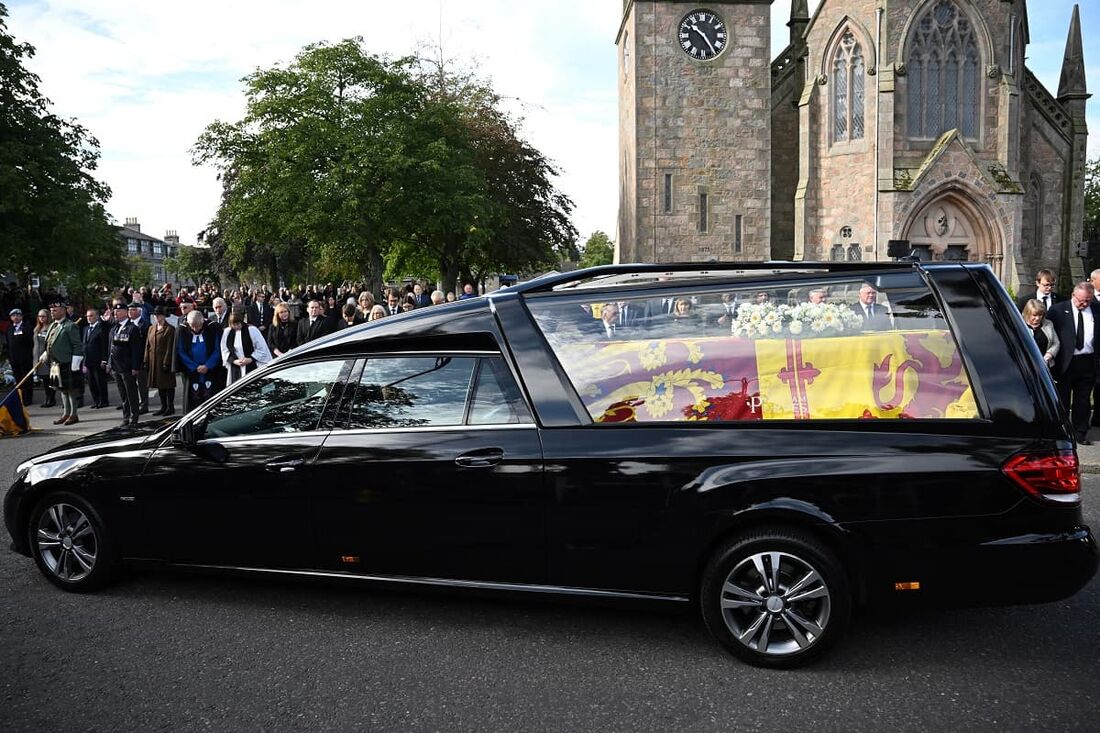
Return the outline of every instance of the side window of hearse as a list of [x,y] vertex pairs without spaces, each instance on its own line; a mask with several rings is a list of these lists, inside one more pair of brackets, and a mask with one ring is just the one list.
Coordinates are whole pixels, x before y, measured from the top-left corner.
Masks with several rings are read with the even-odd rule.
[[338,382],[347,361],[340,359],[302,364],[286,368],[249,382],[216,404],[206,415],[205,437],[212,438],[259,434],[305,432],[317,429],[318,421],[329,396]]
[[368,358],[352,399],[349,429],[377,429],[459,425],[463,423],[465,408],[476,358],[441,356],[395,356]]
[[575,296],[569,300],[528,298],[531,312],[594,422],[742,421],[864,419],[972,419],[980,417],[961,354],[932,292],[914,275],[879,275],[872,281],[842,279],[759,281],[723,290],[665,290],[647,297]]
[[474,390],[471,396],[471,403],[468,422],[472,425],[523,424],[534,422],[522,397],[519,388],[501,357],[482,358]]

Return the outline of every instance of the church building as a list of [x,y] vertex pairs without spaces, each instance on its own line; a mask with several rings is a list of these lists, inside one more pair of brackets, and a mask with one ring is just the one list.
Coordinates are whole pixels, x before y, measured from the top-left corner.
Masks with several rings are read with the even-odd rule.
[[619,262],[778,260],[885,261],[890,241],[902,240],[923,260],[985,262],[1010,286],[1030,283],[1039,267],[1051,267],[1081,279],[1086,143],[1086,88],[1079,13],[1073,10],[1057,94],[1050,93],[1024,64],[1029,35],[1027,0],[821,0],[811,18],[806,0],[792,0],[789,45],[773,58],[770,47],[771,0],[626,0],[619,32],[620,211],[616,255]]

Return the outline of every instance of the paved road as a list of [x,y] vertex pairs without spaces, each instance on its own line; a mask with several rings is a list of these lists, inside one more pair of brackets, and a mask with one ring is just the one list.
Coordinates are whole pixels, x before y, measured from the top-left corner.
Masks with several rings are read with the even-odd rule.
[[[849,635],[828,659],[805,671],[769,672],[743,666],[712,643],[695,614],[381,591],[350,587],[144,571],[94,596],[76,596],[57,591],[39,576],[30,561],[9,551],[5,535],[0,554],[0,730],[291,730],[314,729],[485,730],[830,730],[1095,730],[1100,708],[1100,580],[1063,603],[1016,608],[878,614],[858,616]],[[56,431],[0,442],[0,484],[5,488],[17,461],[63,442]],[[1093,527],[1100,526],[1100,477],[1089,476],[1085,488],[1086,514]]]

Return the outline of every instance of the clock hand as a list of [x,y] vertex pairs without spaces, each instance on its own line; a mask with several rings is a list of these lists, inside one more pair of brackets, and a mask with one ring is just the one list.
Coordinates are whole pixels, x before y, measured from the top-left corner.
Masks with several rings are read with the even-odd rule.
[[717,56],[717,52],[710,40],[708,36],[700,30],[696,24],[692,24],[691,28],[703,38],[712,52]]

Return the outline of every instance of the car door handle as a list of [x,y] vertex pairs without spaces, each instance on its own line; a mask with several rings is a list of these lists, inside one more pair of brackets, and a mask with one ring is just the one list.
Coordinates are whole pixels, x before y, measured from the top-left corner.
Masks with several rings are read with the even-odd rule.
[[472,451],[457,456],[454,461],[457,466],[474,468],[479,467],[488,467],[496,465],[502,461],[504,456],[504,450],[497,448],[491,448]]
[[300,466],[304,464],[304,459],[300,457],[272,461],[264,465],[265,469],[270,472],[279,473],[293,472]]

